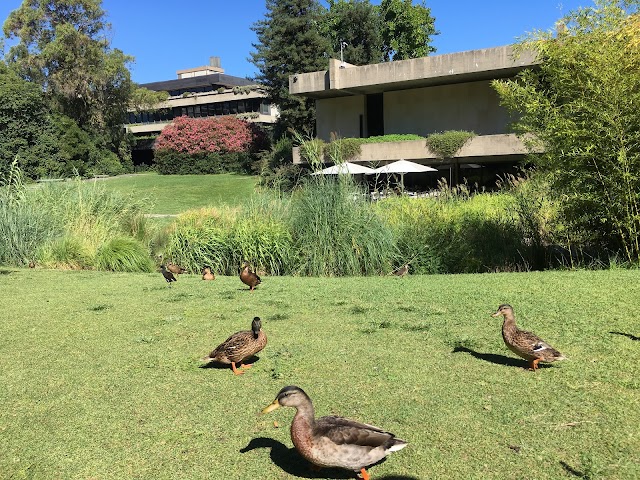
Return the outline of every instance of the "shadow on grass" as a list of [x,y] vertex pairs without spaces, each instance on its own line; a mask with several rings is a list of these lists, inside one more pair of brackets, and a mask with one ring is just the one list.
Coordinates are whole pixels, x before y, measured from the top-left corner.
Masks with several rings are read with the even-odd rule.
[[14,272],[13,270],[1,269],[0,270],[0,275],[6,275],[10,274]]
[[[212,361],[207,363],[202,364],[197,368],[206,369],[210,369],[227,370],[231,371],[231,364],[226,364]],[[261,358],[255,355],[247,359],[242,364],[253,364]],[[252,369],[245,369],[246,371],[250,371]],[[239,365],[236,366],[239,368]]]
[[[313,466],[297,452],[295,448],[289,448],[282,443],[274,439],[265,437],[259,437],[251,440],[248,445],[240,450],[240,453],[246,453],[252,450],[260,448],[269,448],[271,461],[285,472],[291,475],[302,478],[345,479],[353,479],[357,478],[356,473],[347,470],[336,468],[323,468],[318,470],[314,470]],[[418,478],[405,476],[388,475],[383,477],[375,477],[379,480],[418,480]],[[378,464],[383,462],[386,459],[382,459]]]
[[588,478],[585,473],[575,469],[565,462],[564,461],[560,461],[560,463],[564,470],[569,474],[579,478]]
[[611,331],[608,333],[623,336],[624,336],[634,341],[640,341],[640,337],[632,334],[621,332],[615,331]]
[[[519,359],[498,354],[486,353],[481,353],[467,347],[462,346],[458,346],[453,349],[453,353],[462,352],[468,353],[474,357],[487,362],[505,366],[516,367],[527,369],[529,368],[528,362],[522,359]],[[552,366],[545,364],[539,364],[537,368],[548,368]]]

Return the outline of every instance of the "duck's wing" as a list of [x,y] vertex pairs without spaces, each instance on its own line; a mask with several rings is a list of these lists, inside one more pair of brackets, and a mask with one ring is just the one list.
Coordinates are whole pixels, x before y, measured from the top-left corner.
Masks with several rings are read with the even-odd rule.
[[397,438],[391,433],[383,430],[375,426],[336,416],[328,416],[316,419],[314,430],[314,435],[328,438],[332,442],[339,445],[354,445],[375,448],[380,446],[398,443],[404,444],[405,442]]
[[549,344],[536,335],[529,331],[519,330],[518,331],[514,338],[514,344],[523,350],[535,356],[560,355],[560,353]]

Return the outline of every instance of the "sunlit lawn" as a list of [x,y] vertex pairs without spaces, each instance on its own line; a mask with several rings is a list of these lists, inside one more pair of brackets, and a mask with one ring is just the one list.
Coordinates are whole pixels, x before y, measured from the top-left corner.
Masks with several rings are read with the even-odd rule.
[[[313,398],[318,415],[339,414],[384,427],[411,444],[370,470],[373,479],[455,479],[640,478],[640,271],[558,272],[474,275],[355,278],[313,278],[267,277],[253,294],[234,276],[203,283],[198,276],[183,276],[168,289],[161,275],[6,269],[0,278],[0,366],[0,478],[165,479],[240,479],[355,478],[347,472],[310,469],[291,448],[288,427],[294,411],[284,408],[263,417],[257,414],[285,384],[298,384]],[[569,357],[568,361],[531,372],[503,345],[499,320],[488,316],[502,302],[512,303],[521,327],[533,330]],[[261,316],[269,342],[252,369],[238,378],[227,369],[199,368],[199,359],[234,331],[247,328],[253,316]]]
[[96,181],[103,182],[107,188],[112,188],[126,194],[132,193],[136,198],[145,198],[150,200],[148,213],[155,214],[176,214],[189,209],[223,204],[234,205],[240,204],[247,200],[253,193],[256,182],[256,177],[244,175],[232,174],[206,175],[160,175],[152,173],[123,176]]

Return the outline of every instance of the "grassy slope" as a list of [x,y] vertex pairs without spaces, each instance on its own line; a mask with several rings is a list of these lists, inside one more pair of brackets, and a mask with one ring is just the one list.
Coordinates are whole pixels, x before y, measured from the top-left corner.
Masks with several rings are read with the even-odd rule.
[[[616,271],[324,279],[270,277],[251,295],[235,277],[222,277],[211,283],[183,275],[169,290],[159,274],[120,274],[93,272],[18,270],[0,276],[0,310],[4,312],[0,330],[0,478],[225,478],[234,479],[347,478],[340,472],[312,472],[291,450],[288,426],[294,411],[284,408],[264,417],[257,415],[283,385],[298,384],[313,398],[318,415],[339,414],[382,426],[410,442],[410,446],[369,471],[375,479],[522,479],[571,477],[570,469],[589,478],[639,478],[640,342],[612,331],[639,336],[640,271]],[[488,316],[502,302],[512,302],[521,327],[535,331],[571,359],[535,373],[525,371],[500,339],[500,320]],[[236,378],[227,369],[200,369],[198,359],[234,331],[248,328],[253,315],[261,316],[270,341],[252,370]],[[452,352],[460,344],[469,351]]]
[[149,198],[154,207],[147,213],[162,214],[177,214],[188,209],[223,204],[235,205],[241,203],[252,194],[256,183],[255,177],[232,174],[208,175],[159,175],[150,173],[130,176],[121,176],[104,180],[107,187],[115,189],[127,194],[132,193],[141,198]]

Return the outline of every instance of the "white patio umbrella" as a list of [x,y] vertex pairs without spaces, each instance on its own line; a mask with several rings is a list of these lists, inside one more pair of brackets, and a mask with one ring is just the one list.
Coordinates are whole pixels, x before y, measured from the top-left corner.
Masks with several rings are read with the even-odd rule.
[[417,173],[422,172],[437,171],[437,169],[402,159],[377,168],[371,173],[377,174],[386,173],[384,174],[393,173],[399,173],[401,176],[401,186],[404,191],[404,173]]
[[369,174],[374,173],[374,169],[362,165],[349,162],[343,162],[345,163],[337,164],[314,173],[311,175],[317,175],[321,174],[325,175],[348,174]]

